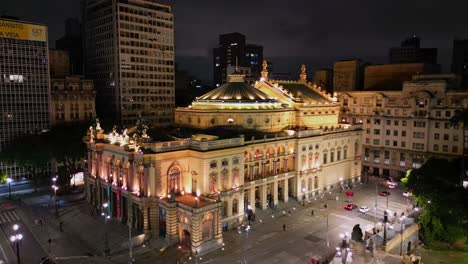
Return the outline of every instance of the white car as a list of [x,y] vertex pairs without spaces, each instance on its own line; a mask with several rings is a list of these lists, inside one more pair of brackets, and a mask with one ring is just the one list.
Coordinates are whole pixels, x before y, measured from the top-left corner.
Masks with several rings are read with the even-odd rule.
[[405,192],[403,192],[402,195],[406,197],[412,196],[411,195],[411,193],[407,191]]
[[368,206],[360,206],[359,209],[359,211],[365,213],[371,210],[370,209]]

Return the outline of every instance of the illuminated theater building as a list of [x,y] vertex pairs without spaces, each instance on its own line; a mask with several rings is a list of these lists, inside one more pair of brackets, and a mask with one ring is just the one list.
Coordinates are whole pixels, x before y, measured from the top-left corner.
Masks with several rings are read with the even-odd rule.
[[[176,109],[176,122],[178,126],[200,131],[215,127],[241,127],[240,131],[257,131],[257,137],[246,134],[230,137],[220,134],[197,133],[190,137],[171,141],[155,142],[147,135],[145,130],[133,128],[121,133],[114,131],[106,135],[100,127],[90,128],[88,147],[89,151],[87,186],[87,200],[98,208],[107,201],[113,218],[140,231],[164,238],[169,245],[181,244],[199,253],[222,246],[222,230],[235,227],[246,219],[248,214],[294,199],[301,202],[332,188],[361,179],[361,129],[360,125],[351,126],[338,123],[339,106],[334,97],[307,81],[303,65],[299,81],[281,81],[269,80],[265,62],[262,77],[253,87],[245,84],[241,75],[231,75],[227,83],[196,99],[189,107]],[[137,130],[139,137],[129,136]]]

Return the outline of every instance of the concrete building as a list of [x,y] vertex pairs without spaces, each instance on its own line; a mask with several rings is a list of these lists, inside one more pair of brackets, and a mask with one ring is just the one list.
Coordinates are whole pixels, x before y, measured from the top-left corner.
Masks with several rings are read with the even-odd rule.
[[[0,20],[0,113],[2,117],[0,123],[0,150],[16,138],[26,134],[37,133],[50,128],[49,111],[50,89],[47,29],[44,25],[34,23],[3,19]],[[7,172],[8,176],[16,179],[26,176],[26,172],[17,167],[8,167],[1,163],[0,170]]]
[[57,40],[55,43],[56,49],[65,50],[68,52],[70,63],[70,74],[75,75],[84,75],[83,48],[83,44],[81,24],[78,20],[73,18],[70,18],[65,21],[65,35]]
[[333,70],[333,89],[335,92],[344,91],[350,91],[361,90],[363,86],[364,71],[365,63],[360,60],[347,60],[335,62]]
[[108,122],[126,125],[135,123],[139,115],[143,118],[153,127],[170,125],[173,121],[175,103],[174,64],[174,27],[172,7],[158,4],[153,1],[137,0],[126,1],[120,0],[86,0],[83,4],[83,18],[85,37],[85,47],[86,77],[95,81],[97,93],[97,114]]
[[66,76],[70,74],[70,61],[68,51],[65,50],[49,49],[49,60],[50,76],[53,77],[62,77]]
[[461,85],[461,89],[468,90],[468,39],[455,39],[453,44],[452,57],[452,63],[451,68],[452,72],[460,76],[461,76],[462,80]]
[[245,36],[236,32],[234,33],[224,34],[219,36],[219,47],[213,49],[213,58],[214,80],[214,86],[217,87],[226,82],[228,74],[227,70],[229,66],[235,67],[236,65],[240,67],[249,67],[251,76],[247,76],[255,79],[259,78],[262,68],[261,64],[263,60],[263,47],[259,45],[247,44]]
[[333,92],[333,71],[330,69],[319,69],[314,72],[313,83],[320,87],[329,93]]
[[[106,135],[99,126],[90,129],[88,147],[87,200],[98,208],[105,202],[109,203],[111,215],[123,223],[158,237],[163,237],[171,245],[179,244],[195,252],[202,253],[222,246],[222,231],[235,228],[251,217],[256,210],[264,210],[291,199],[303,202],[328,190],[360,180],[361,164],[361,125],[345,125],[338,123],[339,106],[335,98],[307,81],[304,65],[298,81],[269,80],[265,61],[261,79],[253,87],[243,83],[241,75],[232,75],[229,82],[195,100],[190,107],[176,109],[176,124],[187,129],[187,125],[193,128],[189,138],[179,136],[179,140],[160,142],[153,141],[144,128],[131,128],[120,133],[114,130]],[[231,136],[224,132],[232,125],[236,125],[234,131],[246,131],[243,135]]]
[[409,37],[402,41],[400,47],[394,47],[390,49],[389,54],[389,64],[416,63],[437,64],[437,48],[420,48],[420,38],[414,35],[414,36]]
[[365,67],[364,79],[364,90],[381,90],[385,91],[392,90],[401,90],[402,86],[405,81],[410,81],[414,75],[423,74],[421,75],[439,73],[440,71],[440,65],[429,64],[419,63],[406,63],[404,64],[394,64],[374,65],[370,65]]
[[377,91],[343,92],[338,95],[341,106],[340,111],[341,122],[347,122],[351,124],[363,124],[363,132],[362,136],[363,150],[362,163],[364,172],[374,175],[397,177],[404,177],[407,170],[421,166],[427,159],[433,156],[461,156],[463,149],[463,141],[462,126],[450,126],[449,120],[453,115],[455,110],[468,107],[468,92],[450,90],[450,76],[444,75],[430,75],[424,76],[420,75],[404,83],[402,91]]
[[92,80],[85,80],[80,76],[68,76],[60,79],[51,79],[51,106],[50,117],[52,126],[58,125],[63,123],[80,122],[89,122],[96,117],[95,108],[95,101],[96,93],[93,82]]

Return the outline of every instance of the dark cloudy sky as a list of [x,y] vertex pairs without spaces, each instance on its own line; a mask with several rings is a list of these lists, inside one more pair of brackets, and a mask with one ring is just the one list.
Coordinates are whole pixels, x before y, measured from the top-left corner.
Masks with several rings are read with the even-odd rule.
[[[180,67],[204,79],[210,80],[212,72],[211,57],[211,48],[216,47],[219,34],[237,31],[246,35],[248,42],[263,45],[265,58],[273,62],[275,71],[298,73],[300,64],[306,64],[310,71],[317,68],[332,67],[334,60],[358,58],[374,63],[386,63],[388,50],[392,46],[397,46],[404,37],[414,34],[422,37],[422,47],[435,47],[439,49],[439,61],[447,72],[451,61],[452,42],[455,36],[468,38],[468,1],[464,0],[318,0],[174,0],[160,0],[174,6],[175,15],[176,60]],[[79,17],[79,0],[1,0],[0,13],[18,16],[23,19],[45,23],[49,26],[49,37],[51,42],[61,36],[64,30],[63,21],[68,17]]]

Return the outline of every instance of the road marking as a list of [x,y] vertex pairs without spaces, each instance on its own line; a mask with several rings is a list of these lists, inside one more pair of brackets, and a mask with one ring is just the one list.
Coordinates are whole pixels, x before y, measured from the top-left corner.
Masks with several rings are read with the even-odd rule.
[[12,213],[15,217],[17,221],[18,220],[19,222],[20,219],[16,212],[17,211],[12,211]]
[[7,222],[10,222],[11,221],[7,213],[4,213],[6,214],[2,214],[7,218]]
[[344,219],[349,220],[353,220],[353,218],[341,215],[337,215],[337,214],[332,213],[329,215],[331,215]]
[[1,217],[0,224],[2,223],[6,223],[6,221],[4,217],[3,218],[3,214],[0,214],[0,219]]

